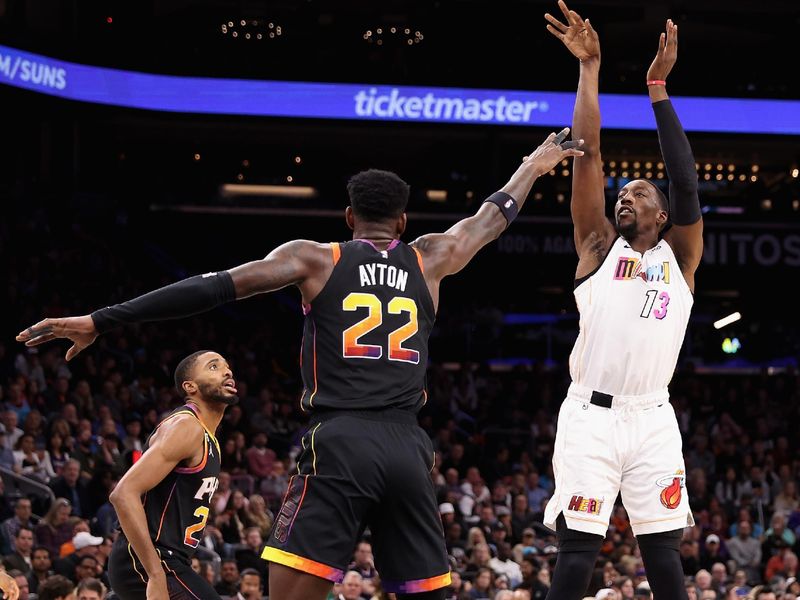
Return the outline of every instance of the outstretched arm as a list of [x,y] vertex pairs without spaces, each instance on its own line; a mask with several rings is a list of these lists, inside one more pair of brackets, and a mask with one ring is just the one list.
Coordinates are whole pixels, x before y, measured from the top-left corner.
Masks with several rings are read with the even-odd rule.
[[614,235],[614,229],[605,214],[604,178],[602,168],[600,148],[600,133],[601,125],[599,99],[600,44],[598,36],[588,19],[584,20],[575,11],[569,10],[563,0],[559,0],[558,4],[564,16],[566,24],[547,13],[545,17],[549,23],[547,27],[548,31],[563,42],[570,51],[580,62],[580,75],[573,118],[573,135],[584,140],[584,156],[575,160],[573,172],[571,210],[575,233],[576,248],[580,257],[585,241],[590,235],[599,235],[606,244]]
[[440,280],[463,269],[481,248],[498,237],[507,227],[524,204],[535,180],[543,174],[548,172],[563,159],[584,154],[579,148],[582,141],[557,143],[562,141],[570,130],[566,128],[559,134],[551,133],[531,155],[524,158],[522,163],[503,188],[484,202],[476,214],[460,221],[443,233],[423,235],[411,244],[422,253],[426,279],[430,285],[437,286]]
[[68,338],[74,343],[65,356],[70,360],[92,343],[101,334],[121,325],[183,318],[208,311],[225,303],[257,294],[277,290],[292,284],[297,285],[305,297],[314,296],[314,282],[309,282],[310,276],[329,266],[329,251],[324,244],[303,240],[296,240],[279,246],[263,259],[250,262],[227,271],[209,273],[188,278],[125,302],[98,310],[89,315],[54,319],[48,318],[20,332],[15,339],[29,346],[34,346],[59,338]]
[[694,290],[694,274],[702,258],[703,240],[703,224],[698,192],[698,182],[694,156],[691,147],[666,91],[666,79],[677,59],[678,27],[668,19],[665,32],[660,35],[658,52],[647,73],[647,81],[649,93],[656,119],[660,146],[669,181],[669,202],[671,229],[665,234],[665,238],[673,249],[689,287]]
[[177,416],[161,426],[152,440],[149,448],[123,477],[112,492],[109,498],[115,509],[123,532],[146,571],[148,579],[147,590],[147,599],[167,600],[169,596],[167,591],[166,574],[161,564],[161,559],[152,541],[142,500],[142,496],[157,485],[177,466],[183,461],[191,458],[196,454],[198,446],[202,448],[203,430],[195,418],[186,416]]

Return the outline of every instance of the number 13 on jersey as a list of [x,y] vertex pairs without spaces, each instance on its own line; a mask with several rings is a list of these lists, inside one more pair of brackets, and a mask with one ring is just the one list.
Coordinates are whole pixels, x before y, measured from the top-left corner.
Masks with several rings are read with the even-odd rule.
[[[380,299],[372,293],[353,292],[344,298],[342,305],[343,311],[354,311],[365,307],[368,311],[367,316],[343,332],[343,357],[350,358],[380,359],[383,355],[383,346],[359,343],[360,338],[383,324],[384,307]],[[407,313],[410,320],[387,335],[388,360],[419,364],[419,352],[403,347],[403,343],[418,332],[418,310],[415,301],[409,298],[397,296],[390,300],[386,306],[387,315]]]

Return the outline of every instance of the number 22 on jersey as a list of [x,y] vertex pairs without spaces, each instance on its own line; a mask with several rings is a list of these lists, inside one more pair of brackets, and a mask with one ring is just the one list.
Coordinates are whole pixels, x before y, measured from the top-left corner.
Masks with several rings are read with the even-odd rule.
[[[380,359],[383,355],[383,346],[359,343],[360,338],[383,324],[384,307],[380,299],[372,293],[352,292],[344,298],[342,305],[343,311],[355,311],[361,308],[367,308],[367,316],[350,327],[343,332],[343,357],[350,358]],[[418,309],[414,300],[410,298],[395,296],[386,305],[387,314],[398,315],[408,313],[408,321],[387,335],[388,360],[419,364],[419,352],[403,347],[403,343],[418,332]]]

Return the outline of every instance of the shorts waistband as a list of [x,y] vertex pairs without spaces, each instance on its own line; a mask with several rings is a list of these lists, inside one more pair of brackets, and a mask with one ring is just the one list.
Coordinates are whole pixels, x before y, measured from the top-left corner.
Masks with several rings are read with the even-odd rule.
[[664,403],[669,401],[669,393],[667,388],[646,394],[638,395],[614,395],[601,392],[571,382],[568,392],[567,397],[580,402],[592,404],[606,408],[615,409],[626,407],[643,409]]
[[395,408],[387,408],[383,409],[364,409],[360,410],[342,409],[321,409],[314,412],[311,417],[311,421],[315,423],[327,421],[338,417],[342,417],[346,416],[356,418],[395,423],[414,425],[418,423],[417,415],[411,411]]

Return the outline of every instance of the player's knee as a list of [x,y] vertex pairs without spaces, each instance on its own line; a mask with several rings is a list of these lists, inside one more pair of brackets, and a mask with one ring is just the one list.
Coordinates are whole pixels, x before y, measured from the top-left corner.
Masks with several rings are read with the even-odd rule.
[[682,529],[668,531],[650,534],[644,534],[637,536],[638,543],[642,551],[645,552],[650,549],[665,549],[679,551],[681,541],[683,533]]

